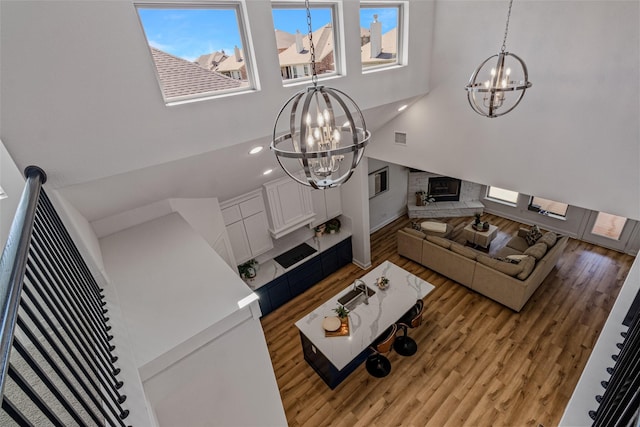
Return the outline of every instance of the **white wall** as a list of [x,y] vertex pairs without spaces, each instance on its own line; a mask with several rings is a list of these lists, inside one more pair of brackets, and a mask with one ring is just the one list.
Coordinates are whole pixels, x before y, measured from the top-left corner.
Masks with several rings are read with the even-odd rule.
[[14,163],[4,145],[0,140],[0,184],[8,197],[0,201],[0,243],[3,249],[6,243],[9,231],[24,188],[25,182],[24,176]]
[[406,213],[407,205],[408,168],[402,166],[373,159],[369,159],[368,164],[368,172],[371,173],[386,166],[389,166],[389,190],[374,197],[369,199],[369,203],[370,233],[375,231]]
[[[2,78],[0,85],[3,119],[2,137],[18,164],[33,163],[48,171],[51,187],[71,187],[64,195],[90,221],[168,198],[216,197],[223,200],[259,187],[263,182],[262,171],[268,167],[278,168],[275,156],[267,151],[251,164],[244,163],[247,150],[242,146],[243,157],[234,150],[215,152],[222,148],[258,141],[268,145],[272,135],[274,120],[282,104],[295,92],[304,88],[307,84],[283,88],[277,57],[270,1],[245,1],[260,85],[259,90],[250,93],[169,107],[165,106],[156,80],[153,62],[132,0],[71,1],[2,1]],[[427,93],[434,1],[410,0],[408,13],[417,25],[409,25],[409,65],[362,75],[360,54],[359,1],[340,1],[341,21],[345,26],[345,75],[328,80],[327,84],[347,92],[364,111]],[[392,114],[373,115],[369,127],[375,127]]]
[[[628,220],[619,241],[590,234],[591,226],[590,219],[596,212],[583,208],[569,205],[564,219],[544,215],[528,210],[531,195],[519,193],[516,206],[513,206],[485,198],[481,202],[487,207],[484,211],[527,224],[538,224],[542,229],[550,230],[601,246],[627,253],[635,256],[640,248],[639,222],[633,220]],[[482,191],[482,195],[486,194],[486,187]]]
[[[632,1],[518,1],[513,6],[506,49],[521,56],[527,63],[533,86],[516,109],[502,118],[488,119],[476,114],[469,107],[464,87],[476,65],[500,49],[507,6],[503,1],[442,1],[437,3],[430,92],[373,135],[367,156],[486,185],[492,185],[592,209],[640,220],[640,110],[638,77],[640,73],[639,2]],[[407,146],[399,148],[394,142],[393,131],[407,132]]]

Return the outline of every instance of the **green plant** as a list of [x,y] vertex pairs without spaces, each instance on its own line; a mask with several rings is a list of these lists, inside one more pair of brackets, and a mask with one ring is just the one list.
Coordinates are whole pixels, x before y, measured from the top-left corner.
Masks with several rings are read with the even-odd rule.
[[345,307],[342,305],[338,305],[334,310],[338,316],[338,317],[342,318],[347,317],[350,311]]
[[339,231],[341,227],[341,222],[336,218],[334,218],[326,222],[326,230],[329,232],[337,232]]
[[258,262],[254,259],[252,259],[240,265],[238,265],[238,271],[241,277],[249,279],[255,277],[256,273],[256,268],[258,264]]

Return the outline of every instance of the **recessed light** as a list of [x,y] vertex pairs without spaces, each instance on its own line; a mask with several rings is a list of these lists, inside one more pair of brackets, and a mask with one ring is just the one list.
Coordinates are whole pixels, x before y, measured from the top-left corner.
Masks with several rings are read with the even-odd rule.
[[408,105],[407,104],[400,106],[398,109],[399,113],[400,112],[406,109]]
[[268,174],[272,173],[273,170],[272,169],[268,169],[264,171],[263,174],[264,175],[270,175]]
[[262,151],[263,150],[263,146],[257,146],[253,148],[249,151],[249,154],[256,154]]

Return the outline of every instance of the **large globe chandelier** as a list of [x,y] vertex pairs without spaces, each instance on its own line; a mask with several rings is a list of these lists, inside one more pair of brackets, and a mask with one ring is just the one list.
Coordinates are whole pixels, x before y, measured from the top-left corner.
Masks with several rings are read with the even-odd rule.
[[305,0],[307,19],[310,60],[311,58],[312,85],[296,93],[284,104],[276,118],[271,146],[281,167],[293,179],[301,184],[318,189],[325,189],[339,186],[350,178],[364,154],[364,149],[370,138],[362,112],[350,97],[340,90],[318,85],[315,52],[313,41],[309,1]]
[[506,52],[506,42],[513,0],[510,0],[509,5],[503,41],[500,53],[490,56],[476,68],[466,86],[469,103],[473,110],[482,115],[491,118],[499,117],[513,110],[520,102],[524,96],[526,89],[531,87],[532,83],[528,81],[528,72],[525,62],[515,54]]

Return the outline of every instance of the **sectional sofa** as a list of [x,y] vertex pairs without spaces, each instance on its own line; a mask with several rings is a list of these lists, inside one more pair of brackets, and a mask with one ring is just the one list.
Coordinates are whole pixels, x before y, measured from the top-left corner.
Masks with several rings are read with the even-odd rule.
[[498,252],[497,257],[493,258],[481,252],[448,239],[436,236],[426,235],[422,232],[409,228],[398,230],[398,253],[443,275],[518,312],[520,311],[553,268],[562,254],[568,242],[568,236],[559,236],[552,232],[545,233],[531,245],[525,240],[528,230],[522,229],[502,248]]

